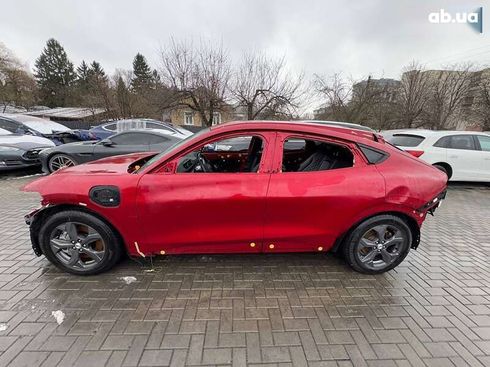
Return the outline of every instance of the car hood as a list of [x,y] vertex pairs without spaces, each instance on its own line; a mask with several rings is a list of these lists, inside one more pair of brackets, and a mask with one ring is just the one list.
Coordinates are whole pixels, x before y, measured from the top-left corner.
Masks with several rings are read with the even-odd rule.
[[8,145],[17,147],[26,150],[34,148],[47,147],[52,147],[56,145],[50,140],[43,137],[33,136],[29,135],[15,134],[10,134],[8,135],[0,135],[0,144]]
[[129,165],[143,158],[149,157],[157,153],[143,152],[141,153],[135,153],[131,154],[114,156],[75,166],[60,169],[51,175],[76,175],[99,174],[118,174],[127,173]]

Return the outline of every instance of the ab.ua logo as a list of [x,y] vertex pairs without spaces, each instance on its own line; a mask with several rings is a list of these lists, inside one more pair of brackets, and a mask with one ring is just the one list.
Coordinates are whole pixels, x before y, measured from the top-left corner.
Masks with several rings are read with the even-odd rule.
[[428,18],[429,22],[434,23],[440,24],[457,23],[463,23],[467,24],[478,33],[483,33],[483,9],[484,8],[480,7],[473,12],[457,12],[451,13],[441,8],[438,12],[433,12],[429,14]]

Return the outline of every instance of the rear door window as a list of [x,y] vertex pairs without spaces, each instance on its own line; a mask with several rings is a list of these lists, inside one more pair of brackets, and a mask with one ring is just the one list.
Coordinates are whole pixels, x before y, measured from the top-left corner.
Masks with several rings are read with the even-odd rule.
[[472,135],[450,135],[452,136],[447,136],[440,139],[433,146],[446,148],[450,149],[471,150],[477,150],[474,139]]
[[346,147],[325,141],[309,139],[304,139],[292,137],[284,141],[283,145],[282,172],[306,172],[323,171],[349,167],[353,166],[354,160],[352,152]]
[[411,147],[415,147],[421,144],[424,139],[425,141],[425,137],[419,135],[407,134],[395,134],[390,138],[387,140],[392,144],[396,146]]
[[490,136],[486,136],[478,135],[476,136],[480,145],[482,151],[490,151]]
[[149,144],[160,144],[165,142],[169,140],[169,138],[165,137],[165,136],[153,134],[149,134]]
[[122,133],[118,135],[114,136],[110,138],[113,142],[119,145],[145,145],[149,144],[151,134],[147,134],[134,132],[130,132],[126,133]]

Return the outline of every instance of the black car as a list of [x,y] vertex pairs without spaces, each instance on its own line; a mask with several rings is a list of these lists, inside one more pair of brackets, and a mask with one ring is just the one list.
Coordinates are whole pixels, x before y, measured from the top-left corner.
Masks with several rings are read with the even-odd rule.
[[0,172],[10,171],[17,169],[39,166],[40,162],[38,156],[40,151],[47,148],[46,146],[43,147],[36,143],[25,143],[23,146],[9,145],[4,144],[0,145]]
[[183,139],[160,130],[134,130],[122,132],[100,141],[90,141],[70,143],[44,150],[39,154],[42,164],[43,171],[49,173],[53,172],[65,166],[72,166],[111,156],[150,151],[161,152]]

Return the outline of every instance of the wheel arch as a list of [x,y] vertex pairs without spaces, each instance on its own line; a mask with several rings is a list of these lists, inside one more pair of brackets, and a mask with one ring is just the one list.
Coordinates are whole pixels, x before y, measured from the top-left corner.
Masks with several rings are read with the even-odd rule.
[[448,180],[452,177],[453,173],[453,169],[452,169],[451,165],[446,162],[437,162],[432,164],[434,166],[438,165],[444,167],[447,171],[448,176]]
[[415,219],[406,214],[402,212],[394,211],[384,211],[372,214],[358,221],[354,224],[346,231],[339,236],[336,240],[332,249],[333,252],[337,252],[343,245],[344,241],[354,229],[358,227],[360,224],[369,219],[381,215],[390,215],[395,216],[403,220],[407,224],[410,229],[412,235],[412,239],[411,248],[415,250],[418,246],[420,241],[420,228],[418,224]]
[[118,229],[109,221],[103,216],[99,213],[95,211],[88,208],[76,205],[70,204],[59,204],[57,205],[50,206],[36,213],[30,225],[30,235],[33,249],[36,255],[39,256],[43,254],[39,242],[38,234],[42,225],[46,220],[49,216],[62,211],[74,210],[86,213],[92,215],[102,221],[112,229],[120,242],[124,247],[127,252],[126,244],[123,237]]

